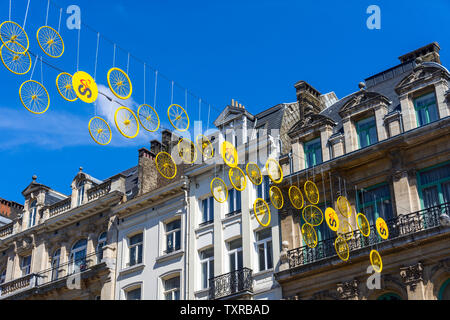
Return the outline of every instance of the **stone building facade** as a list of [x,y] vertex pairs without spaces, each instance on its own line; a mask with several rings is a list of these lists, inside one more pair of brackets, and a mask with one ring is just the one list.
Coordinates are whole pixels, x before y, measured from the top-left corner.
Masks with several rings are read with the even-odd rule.
[[[281,265],[275,277],[281,285],[284,299],[406,299],[450,299],[450,249],[448,245],[450,238],[450,110],[449,71],[440,63],[438,43],[432,43],[400,57],[400,64],[368,78],[359,85],[359,90],[327,106],[323,102],[321,93],[303,81],[296,84],[301,120],[289,131],[292,147],[291,152],[280,159],[286,174],[283,186],[286,202],[280,212],[282,242]],[[307,247],[300,230],[304,223],[302,211],[293,208],[288,198],[288,190],[292,184],[302,189],[307,180],[314,181],[320,191],[320,203],[316,205],[323,210],[330,206],[339,212],[335,202],[339,196],[346,196],[353,209],[349,218],[339,215],[340,223],[347,221],[351,227],[339,231],[347,240],[350,258],[345,263],[337,256],[334,244],[337,235],[329,229],[325,222],[316,228],[317,244],[314,248]],[[369,253],[375,249],[380,253],[384,265],[380,275],[370,269]],[[369,237],[364,236],[358,229],[356,218],[357,213],[365,213],[371,227]],[[381,216],[387,223],[390,235],[385,241],[376,233],[375,220]]]

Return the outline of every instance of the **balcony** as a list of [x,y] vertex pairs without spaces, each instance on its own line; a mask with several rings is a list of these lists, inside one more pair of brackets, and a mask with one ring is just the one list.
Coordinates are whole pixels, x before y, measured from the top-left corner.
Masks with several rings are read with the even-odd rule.
[[[411,235],[415,235],[425,231],[434,229],[442,226],[441,215],[445,214],[450,217],[450,203],[447,203],[409,214],[399,216],[386,222],[389,229],[389,238],[385,241],[379,236],[374,225],[372,225],[369,237],[364,237],[359,230],[354,230],[352,239],[347,241],[351,257],[351,252],[370,247],[377,244],[381,245],[388,242],[396,241]],[[288,251],[287,255],[289,264],[289,269],[302,269],[313,264],[325,259],[337,256],[334,245],[336,237],[320,241],[315,248],[310,248],[306,246],[301,247]]]
[[5,225],[0,228],[0,238],[6,237],[12,234],[13,234],[14,224],[12,223]]
[[[56,288],[65,287],[69,288],[75,284],[71,284],[75,279],[75,275],[80,274],[80,277],[84,278],[88,278],[95,274],[99,270],[105,267],[107,265],[101,262],[100,258],[100,254],[96,252],[77,260],[71,260],[58,266],[41,271],[37,273],[28,275],[0,285],[0,299],[4,299],[13,296],[16,298],[21,299],[32,294],[41,294]],[[32,292],[28,290],[33,289]]]
[[107,194],[111,191],[111,180],[109,180],[104,183],[98,185],[94,187],[93,187],[87,191],[88,201],[93,201]]
[[234,299],[241,298],[249,294],[253,294],[253,281],[252,270],[247,268],[243,268],[214,278],[209,279],[209,300],[218,299]]
[[67,211],[71,209],[71,198],[69,197],[52,205],[48,207],[49,211],[49,217],[53,217]]

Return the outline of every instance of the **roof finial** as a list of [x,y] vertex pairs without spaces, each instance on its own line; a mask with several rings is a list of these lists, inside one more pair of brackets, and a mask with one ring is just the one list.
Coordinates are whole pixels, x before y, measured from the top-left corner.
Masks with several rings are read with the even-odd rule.
[[83,167],[80,166],[79,169],[80,174],[83,170]]
[[35,175],[34,176],[33,174],[32,179],[34,183],[37,179],[37,176]]
[[364,82],[360,82],[358,86],[359,86],[360,90],[364,90],[366,88],[366,84]]

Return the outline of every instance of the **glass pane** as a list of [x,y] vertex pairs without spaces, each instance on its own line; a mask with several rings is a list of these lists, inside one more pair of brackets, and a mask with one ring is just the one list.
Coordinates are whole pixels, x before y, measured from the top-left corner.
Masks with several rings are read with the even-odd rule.
[[442,186],[443,195],[444,203],[450,202],[450,180],[449,182],[443,183]]
[[202,222],[204,222],[208,221],[208,199],[204,199],[203,201],[202,199],[202,210],[203,214],[202,218]]
[[209,219],[211,222],[214,218],[214,198],[212,197],[210,197],[209,214]]
[[267,242],[267,268],[269,269],[273,268],[273,264],[272,251],[272,241],[268,241],[270,242]]
[[450,164],[446,164],[446,165],[431,169],[424,172],[420,173],[420,181],[422,185],[430,184],[431,183],[436,182],[443,179],[450,178]]
[[240,238],[229,242],[229,249],[230,251],[236,249],[241,248],[242,246],[242,239]]
[[174,242],[174,235],[175,234],[171,233],[167,235],[167,251],[169,252],[173,250],[174,245],[173,240]]
[[181,231],[177,231],[175,234],[175,250],[180,250],[181,248]]
[[139,234],[138,234],[130,238],[130,244],[133,245],[139,243],[143,241],[143,234],[141,233]]
[[232,272],[236,270],[236,260],[235,253],[233,253],[229,255],[230,268],[230,272]]
[[129,265],[132,266],[136,264],[136,247],[132,247],[131,249],[130,247],[130,260]]
[[174,300],[180,300],[180,291],[178,290],[177,289],[174,293]]
[[229,192],[229,211],[230,213],[235,211],[234,200],[234,189],[231,189]]
[[270,197],[269,193],[270,189],[269,187],[270,185],[270,178],[268,176],[264,176],[264,200],[268,200]]
[[200,255],[202,260],[207,259],[214,256],[214,248],[210,248],[212,249],[203,250]]
[[204,262],[203,264],[202,262],[202,288],[207,288],[208,286],[208,262]]
[[270,228],[266,228],[256,233],[256,240],[258,241],[263,240],[269,238],[271,238],[272,235],[271,230]]
[[428,114],[430,122],[437,121],[438,119],[437,107],[436,104],[433,104],[428,107]]
[[209,278],[214,278],[214,260],[212,260],[214,259],[210,260],[209,265]]
[[262,184],[258,185],[257,186],[257,198],[261,198],[263,197]]
[[174,230],[180,228],[181,224],[181,220],[177,219],[179,220],[176,220],[172,222],[167,224],[167,229],[165,230],[169,231]]
[[376,127],[373,127],[369,129],[369,132],[370,144],[375,144],[378,140],[377,134]]
[[141,300],[141,289],[139,288],[128,292],[127,295],[127,300]]
[[241,191],[236,191],[236,210],[239,211],[241,210]]
[[142,263],[142,245],[138,245],[137,247],[138,253],[138,257],[137,262],[138,264]]
[[242,269],[243,267],[243,253],[244,252],[240,251],[237,253],[238,261],[238,266],[237,264],[238,269]]
[[175,277],[164,281],[164,287],[166,291],[174,289],[179,288],[180,284],[180,277]]
[[259,271],[261,271],[266,270],[265,263],[265,252],[264,243],[258,245],[258,255],[259,267]]
[[425,208],[430,208],[438,205],[439,204],[439,200],[437,186],[432,186],[434,187],[431,187],[423,189],[423,200]]

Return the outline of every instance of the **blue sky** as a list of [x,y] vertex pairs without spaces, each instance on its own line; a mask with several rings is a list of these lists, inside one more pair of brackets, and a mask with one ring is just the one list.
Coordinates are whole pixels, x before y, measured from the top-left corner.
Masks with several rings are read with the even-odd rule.
[[[254,0],[202,1],[157,0],[143,1],[97,0],[52,0],[63,8],[73,4],[80,6],[83,22],[101,33],[97,77],[101,90],[106,90],[106,74],[113,62],[113,45],[102,37],[108,38],[157,69],[168,78],[158,77],[157,102],[156,106],[165,127],[170,127],[164,114],[171,100],[171,79],[203,99],[200,111],[197,97],[189,96],[187,108],[191,119],[207,122],[208,104],[212,104],[210,118],[210,123],[233,97],[254,114],[279,103],[296,101],[294,83],[300,80],[306,80],[322,93],[333,91],[341,98],[357,90],[359,82],[372,75],[398,64],[398,56],[434,41],[441,45],[441,61],[448,67],[450,44],[448,17],[450,10],[450,0],[418,1],[321,1]],[[113,107],[106,101],[99,101],[97,108],[81,102],[67,103],[58,95],[54,83],[58,72],[44,65],[42,76],[51,98],[51,106],[44,115],[32,115],[20,103],[18,90],[21,83],[30,78],[30,73],[24,76],[14,75],[0,65],[1,88],[0,117],[0,163],[2,170],[0,188],[0,197],[23,203],[21,192],[36,173],[38,181],[66,194],[70,193],[70,184],[79,167],[99,179],[104,179],[137,164],[138,148],[149,147],[149,141],[158,137],[142,131],[135,140],[122,138],[114,127],[111,146],[100,147],[90,139],[87,128],[89,119],[96,114],[109,118]],[[133,98],[123,103],[135,109],[143,102],[145,93],[147,103],[154,104],[154,74],[152,69],[146,68],[146,87],[144,92],[144,68],[140,62],[131,58],[129,71],[134,87]],[[70,73],[76,72],[77,31],[66,29],[65,22],[68,16],[64,11],[60,30],[66,44],[66,51],[61,59],[42,58]],[[26,26],[32,52],[42,54],[36,42],[36,31],[45,21],[47,0],[31,0]],[[81,33],[79,69],[94,74],[97,34],[83,26]],[[368,30],[366,8],[374,3],[381,8],[381,30]],[[23,23],[27,0],[13,0],[12,20]],[[126,69],[128,56],[125,51],[119,49],[116,53],[116,66]],[[185,90],[175,85],[173,101],[185,106]],[[49,13],[49,25],[58,27],[59,11],[52,6]],[[8,20],[9,0],[0,0],[1,21]],[[41,81],[41,71],[38,63],[32,79]]]

